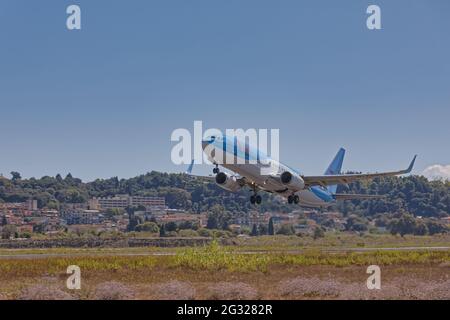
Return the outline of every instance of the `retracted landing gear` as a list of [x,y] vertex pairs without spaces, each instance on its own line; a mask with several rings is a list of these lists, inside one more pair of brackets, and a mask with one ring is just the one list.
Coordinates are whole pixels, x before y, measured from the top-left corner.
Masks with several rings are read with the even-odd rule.
[[250,199],[251,204],[261,204],[262,200],[262,198],[261,196],[257,194],[257,190],[258,191],[256,186],[253,186],[253,189],[254,195],[251,196]]
[[292,195],[288,196],[288,202],[289,204],[296,203],[294,204],[299,204],[300,201],[299,196],[294,194],[295,195]]
[[252,195],[250,198],[251,205],[252,204],[261,204],[262,200],[262,197],[259,195]]

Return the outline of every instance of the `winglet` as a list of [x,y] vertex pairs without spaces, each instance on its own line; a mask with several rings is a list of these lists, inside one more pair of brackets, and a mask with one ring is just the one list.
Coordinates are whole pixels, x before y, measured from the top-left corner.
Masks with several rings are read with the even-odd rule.
[[194,166],[194,161],[193,159],[187,170],[185,173],[190,175],[191,173],[192,175],[193,164]]
[[405,173],[410,173],[412,170],[414,166],[416,158],[417,158],[417,155],[415,155],[409,166],[405,171]]

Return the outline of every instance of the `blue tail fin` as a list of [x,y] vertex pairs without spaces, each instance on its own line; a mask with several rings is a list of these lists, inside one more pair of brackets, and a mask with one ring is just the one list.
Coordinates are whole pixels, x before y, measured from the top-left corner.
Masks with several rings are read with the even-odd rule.
[[[342,166],[345,154],[345,149],[341,148],[338,152],[333,160],[325,172],[325,175],[336,175],[341,173]],[[336,193],[337,187],[337,185],[332,185],[327,187],[328,191],[332,193]]]

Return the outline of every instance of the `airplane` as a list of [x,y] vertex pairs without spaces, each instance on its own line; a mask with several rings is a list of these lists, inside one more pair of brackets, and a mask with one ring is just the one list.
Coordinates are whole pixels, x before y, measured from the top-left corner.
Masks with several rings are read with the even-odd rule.
[[[192,174],[194,162],[193,160],[185,173],[193,177],[213,181],[220,187],[228,191],[236,192],[245,187],[253,189],[253,194],[250,198],[251,204],[261,204],[262,199],[258,191],[263,191],[279,195],[287,199],[288,204],[297,204],[304,207],[328,207],[340,200],[363,199],[376,199],[384,197],[379,195],[355,194],[344,194],[336,193],[338,184],[348,184],[355,181],[373,179],[379,177],[394,176],[407,174],[412,171],[417,155],[413,159],[407,169],[396,171],[378,173],[356,174],[340,174],[346,150],[341,148],[338,152],[326,170],[324,175],[312,176],[303,175],[298,171],[267,156],[257,148],[241,141],[235,137],[224,136],[210,136],[202,141],[202,149],[211,163],[215,165],[213,172],[215,176],[197,176]],[[233,173],[224,172],[219,169],[219,164],[226,169]],[[262,167],[268,174],[261,175]],[[226,159],[232,159],[232,161],[223,161]]]

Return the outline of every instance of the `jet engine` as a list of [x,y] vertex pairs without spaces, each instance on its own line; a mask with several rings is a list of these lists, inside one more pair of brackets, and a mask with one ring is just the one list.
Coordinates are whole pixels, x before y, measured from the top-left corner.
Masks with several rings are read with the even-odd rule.
[[286,171],[281,174],[280,179],[283,185],[284,185],[290,189],[296,190],[296,191],[304,189],[305,185],[304,181],[300,176],[292,174],[291,172],[287,171]]
[[242,187],[240,183],[237,180],[235,176],[232,176],[224,172],[220,172],[216,175],[215,180],[216,184],[222,188],[228,191],[235,192],[239,191]]

